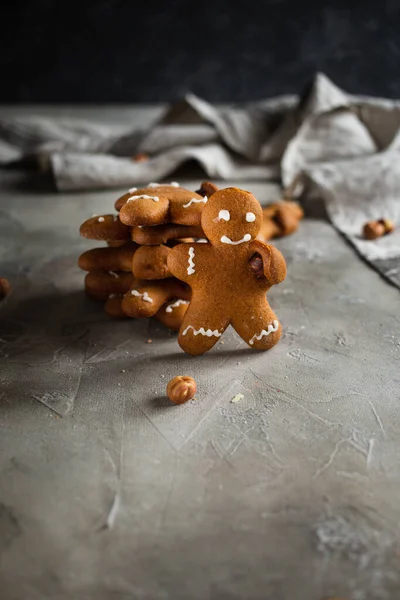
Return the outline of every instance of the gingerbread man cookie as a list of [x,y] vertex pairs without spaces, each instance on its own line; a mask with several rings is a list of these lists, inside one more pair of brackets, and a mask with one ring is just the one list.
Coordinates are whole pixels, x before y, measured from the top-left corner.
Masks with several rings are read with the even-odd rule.
[[146,188],[131,188],[128,193],[119,198],[115,204],[116,209],[120,211],[120,219],[122,223],[131,226],[151,226],[169,223],[192,226],[198,225],[200,221],[202,208],[207,201],[207,197],[181,187],[175,181],[168,185],[156,183],[150,183]]
[[[230,323],[240,336],[254,349],[267,350],[277,343],[281,335],[281,325],[267,302],[266,293],[272,285],[280,283],[286,277],[286,263],[281,253],[275,248],[256,239],[262,223],[262,208],[252,193],[235,188],[227,188],[212,195],[202,212],[201,224],[210,244],[181,244],[170,250],[168,258],[169,269],[176,277],[189,284],[192,290],[192,299],[183,321],[178,338],[181,348],[190,354],[198,355],[210,350],[220,338]],[[261,268],[254,269],[253,261],[259,262]]]

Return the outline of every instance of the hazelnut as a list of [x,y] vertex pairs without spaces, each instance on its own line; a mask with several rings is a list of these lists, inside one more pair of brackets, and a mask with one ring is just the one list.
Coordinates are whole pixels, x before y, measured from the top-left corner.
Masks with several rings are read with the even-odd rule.
[[207,196],[208,198],[219,189],[214,183],[207,181],[204,182],[203,181],[199,190],[196,190],[196,193],[204,197]]
[[373,240],[384,235],[385,233],[385,226],[379,221],[370,221],[365,224],[363,228],[363,235],[365,239],[369,240]]
[[6,278],[1,278],[0,276],[0,301],[4,299],[10,292],[11,290],[11,286],[9,282]]
[[168,397],[172,403],[177,404],[181,404],[193,398],[196,392],[196,383],[194,379],[188,376],[177,376],[168,382],[167,389],[167,393]]
[[385,230],[385,234],[388,234],[394,231],[395,227],[394,222],[389,219],[379,219],[381,220],[377,221],[383,225]]
[[145,162],[149,160],[149,155],[145,153],[139,153],[133,156],[133,161],[136,162]]
[[250,257],[249,262],[250,271],[255,275],[257,279],[259,279],[264,276],[264,267],[262,258],[260,254],[259,253],[255,253]]

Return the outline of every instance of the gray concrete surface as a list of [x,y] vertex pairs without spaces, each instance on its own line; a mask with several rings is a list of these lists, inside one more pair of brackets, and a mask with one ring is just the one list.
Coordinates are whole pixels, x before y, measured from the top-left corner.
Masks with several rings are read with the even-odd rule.
[[[78,225],[91,214],[108,211],[118,193],[57,194],[30,183],[17,171],[0,172],[0,273],[13,283],[13,294],[0,305],[0,599],[5,600],[270,600],[319,600],[336,596],[353,600],[398,599],[400,595],[400,360],[400,295],[363,262],[326,221],[306,218],[298,233],[277,243],[288,262],[288,278],[268,296],[285,329],[280,344],[268,353],[254,353],[230,329],[212,352],[198,359],[183,355],[173,335],[156,323],[144,321],[113,322],[83,295],[83,275],[75,264],[80,252],[94,244],[79,238]],[[196,400],[177,408],[164,399],[167,380],[178,374],[192,375],[199,385]],[[244,182],[264,202],[276,195],[275,187]],[[244,396],[240,402],[230,402],[239,392]],[[183,182],[194,187],[199,179]]]

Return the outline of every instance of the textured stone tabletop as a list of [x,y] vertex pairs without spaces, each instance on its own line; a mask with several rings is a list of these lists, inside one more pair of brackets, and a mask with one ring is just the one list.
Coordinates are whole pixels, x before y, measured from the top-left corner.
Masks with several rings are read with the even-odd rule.
[[[94,245],[78,236],[79,224],[93,213],[109,212],[119,191],[63,195],[25,181],[25,175],[15,170],[0,171],[0,275],[10,278],[13,294],[0,305],[0,597],[4,600],[257,600],[318,600],[334,597],[356,600],[400,598],[400,294],[368,267],[324,219],[305,218],[297,234],[276,242],[289,264],[286,282],[272,289],[268,299],[285,327],[281,342],[267,354],[251,351],[230,328],[212,352],[200,358],[184,356],[173,334],[154,321],[114,322],[83,295],[83,276],[76,264],[79,253]],[[177,374],[194,376],[198,385],[197,399],[182,406],[171,406],[165,397],[166,382]],[[143,121],[155,111],[96,109],[97,117]],[[263,203],[276,198],[276,186],[243,182]],[[182,184],[195,190],[200,180],[181,180]],[[240,402],[231,402],[237,394],[244,394]],[[95,113],[83,108],[78,115]]]

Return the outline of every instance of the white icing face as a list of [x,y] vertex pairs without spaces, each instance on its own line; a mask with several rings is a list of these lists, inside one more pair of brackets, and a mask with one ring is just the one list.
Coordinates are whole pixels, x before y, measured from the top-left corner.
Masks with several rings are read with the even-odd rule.
[[153,202],[157,202],[159,201],[159,197],[155,196],[145,195],[135,195],[128,198],[127,202],[136,201],[134,200],[143,199],[149,199],[155,201]]
[[248,222],[250,223],[255,221],[256,217],[254,213],[252,212],[247,212],[246,215],[246,222]]
[[218,218],[219,221],[223,220],[224,221],[228,222],[230,219],[230,214],[228,210],[223,209],[219,211]]
[[102,216],[98,218],[98,222],[104,222],[105,221],[104,216],[103,218]]
[[261,334],[255,334],[250,340],[248,344],[253,345],[255,340],[259,341],[260,340],[264,337],[269,335],[270,333],[278,331],[279,323],[276,319],[272,322],[273,323],[268,325],[267,330],[263,329],[260,333]]
[[113,271],[109,271],[109,274],[113,275],[114,277],[118,279],[118,274]]
[[192,203],[205,203],[209,200],[208,199],[207,197],[202,197],[204,198],[198,199],[194,198],[190,199],[188,203],[184,205],[183,204],[183,208],[187,208],[191,206]]
[[229,244],[232,245],[238,245],[242,243],[247,242],[251,240],[251,235],[249,234],[245,234],[243,238],[240,240],[236,241],[232,241],[229,237],[225,236],[225,235],[221,237],[220,241],[223,243]]
[[214,336],[217,337],[221,337],[222,334],[217,330],[213,330],[209,329],[205,330],[204,327],[199,328],[201,329],[196,330],[193,326],[190,325],[186,327],[186,328],[182,333],[182,335],[186,335],[189,330],[193,330],[194,337],[200,334],[206,337],[210,337]]
[[195,255],[194,247],[190,247],[189,249],[188,256],[189,254],[188,263],[189,267],[188,265],[187,271],[188,275],[194,274],[195,272],[195,264],[193,260]]
[[147,292],[141,293],[137,290],[131,290],[131,295],[142,298],[143,301],[151,303],[153,302],[153,299],[149,296]]
[[130,188],[128,191],[130,192],[128,193],[133,193],[137,191],[138,188],[134,187]]

